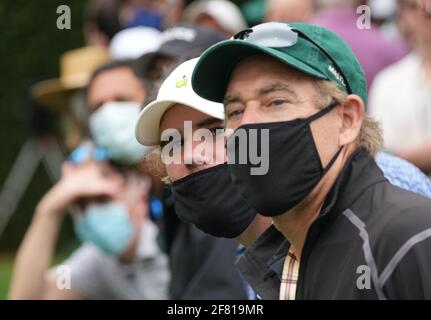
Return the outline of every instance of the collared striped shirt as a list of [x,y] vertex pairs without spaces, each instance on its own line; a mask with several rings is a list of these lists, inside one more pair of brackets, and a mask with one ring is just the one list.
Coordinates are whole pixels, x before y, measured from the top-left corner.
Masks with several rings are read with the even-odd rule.
[[297,284],[299,271],[299,267],[300,263],[299,262],[291,248],[289,251],[285,259],[283,269],[281,282],[279,300],[295,300]]

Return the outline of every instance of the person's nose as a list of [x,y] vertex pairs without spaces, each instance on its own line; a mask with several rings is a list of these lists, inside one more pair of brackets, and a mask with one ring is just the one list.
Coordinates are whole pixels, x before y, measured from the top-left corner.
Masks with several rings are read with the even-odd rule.
[[[211,154],[209,154],[210,149],[205,147],[205,141],[193,141],[192,139],[188,139],[184,145],[184,151],[183,155],[184,165],[191,171],[198,171],[207,167],[211,162]],[[196,149],[199,145],[199,150]]]
[[247,104],[248,105],[244,108],[243,113],[240,122],[238,126],[241,126],[247,124],[259,123],[260,122],[258,113],[259,111],[259,107],[257,102],[252,101]]

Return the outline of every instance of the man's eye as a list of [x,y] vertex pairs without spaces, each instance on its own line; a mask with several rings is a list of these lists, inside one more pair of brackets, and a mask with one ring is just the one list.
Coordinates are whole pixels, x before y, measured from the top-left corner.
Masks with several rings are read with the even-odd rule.
[[270,101],[268,104],[269,107],[275,106],[276,108],[276,106],[280,106],[286,103],[287,103],[287,101],[283,99],[277,99]]
[[237,109],[239,110],[234,110],[230,112],[227,113],[227,118],[230,119],[234,117],[236,117],[240,115],[241,113],[242,115],[243,110]]

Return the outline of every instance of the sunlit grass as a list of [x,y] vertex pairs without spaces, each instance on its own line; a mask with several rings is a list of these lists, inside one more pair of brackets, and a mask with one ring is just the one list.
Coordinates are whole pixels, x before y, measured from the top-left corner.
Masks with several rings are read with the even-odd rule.
[[[14,260],[14,254],[0,253],[0,300],[7,299],[10,283],[12,275]],[[67,258],[67,254],[58,254],[54,259],[54,264],[59,263]]]
[[9,289],[10,280],[12,275],[12,272],[14,256],[13,254],[0,254],[0,300],[3,300],[7,298],[7,294]]

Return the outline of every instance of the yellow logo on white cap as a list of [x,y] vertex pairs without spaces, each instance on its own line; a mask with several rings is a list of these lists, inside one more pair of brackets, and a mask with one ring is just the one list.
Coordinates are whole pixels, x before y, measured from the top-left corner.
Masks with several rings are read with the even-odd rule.
[[182,79],[176,82],[176,87],[179,88],[183,87],[187,85],[188,79],[185,74]]

